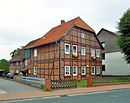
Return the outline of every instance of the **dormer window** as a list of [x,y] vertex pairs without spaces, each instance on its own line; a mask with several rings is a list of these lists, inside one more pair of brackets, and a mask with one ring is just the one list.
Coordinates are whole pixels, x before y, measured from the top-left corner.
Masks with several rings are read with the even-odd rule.
[[85,38],[85,34],[83,33],[81,33],[81,38]]
[[65,43],[64,47],[65,53],[66,54],[70,54],[70,44]]

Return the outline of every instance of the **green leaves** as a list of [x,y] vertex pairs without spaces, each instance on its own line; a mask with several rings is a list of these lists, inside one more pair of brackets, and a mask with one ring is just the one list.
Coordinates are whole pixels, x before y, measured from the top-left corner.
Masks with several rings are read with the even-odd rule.
[[1,59],[0,62],[0,70],[7,71],[9,71],[9,65],[10,65],[8,61],[5,59]]
[[126,63],[130,63],[130,9],[128,9],[121,18],[119,24],[118,22],[118,26],[119,32],[122,34],[118,36],[117,37],[117,42],[122,52],[123,53],[124,53],[126,61],[128,62]]

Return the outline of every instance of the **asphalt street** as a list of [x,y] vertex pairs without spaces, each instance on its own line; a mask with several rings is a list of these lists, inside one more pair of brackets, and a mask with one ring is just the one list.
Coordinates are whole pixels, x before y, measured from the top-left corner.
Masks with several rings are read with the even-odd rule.
[[42,90],[31,86],[20,83],[13,81],[8,80],[0,78],[0,94],[14,93],[23,92],[41,92]]
[[59,97],[53,98],[45,98],[29,99],[24,100],[8,101],[9,102],[5,101],[8,103],[130,103],[130,89],[121,89],[123,90],[118,90],[108,91],[91,93],[79,95],[72,95]]

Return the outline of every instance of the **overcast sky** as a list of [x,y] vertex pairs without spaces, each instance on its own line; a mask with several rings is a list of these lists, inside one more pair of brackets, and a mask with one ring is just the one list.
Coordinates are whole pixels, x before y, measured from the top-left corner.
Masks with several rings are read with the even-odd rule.
[[104,28],[114,32],[118,30],[116,29],[117,25],[117,21],[119,21],[119,19],[128,8],[130,8],[130,0],[0,0],[0,59],[4,58],[8,60],[12,57],[10,57],[10,52],[19,47],[22,46],[26,45],[29,41],[36,39],[42,36],[53,27],[58,25],[60,24],[60,20],[64,20],[67,21],[79,16],[98,33],[98,31],[102,28]]

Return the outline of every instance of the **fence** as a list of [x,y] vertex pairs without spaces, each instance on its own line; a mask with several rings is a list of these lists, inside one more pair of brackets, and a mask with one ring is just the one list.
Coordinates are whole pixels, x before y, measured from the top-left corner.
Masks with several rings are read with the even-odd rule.
[[77,87],[77,82],[74,78],[73,80],[71,79],[66,79],[64,80],[51,80],[51,88],[54,89],[67,88],[72,88]]
[[29,77],[21,76],[21,80],[28,82],[41,84],[45,84],[45,79],[41,78]]

